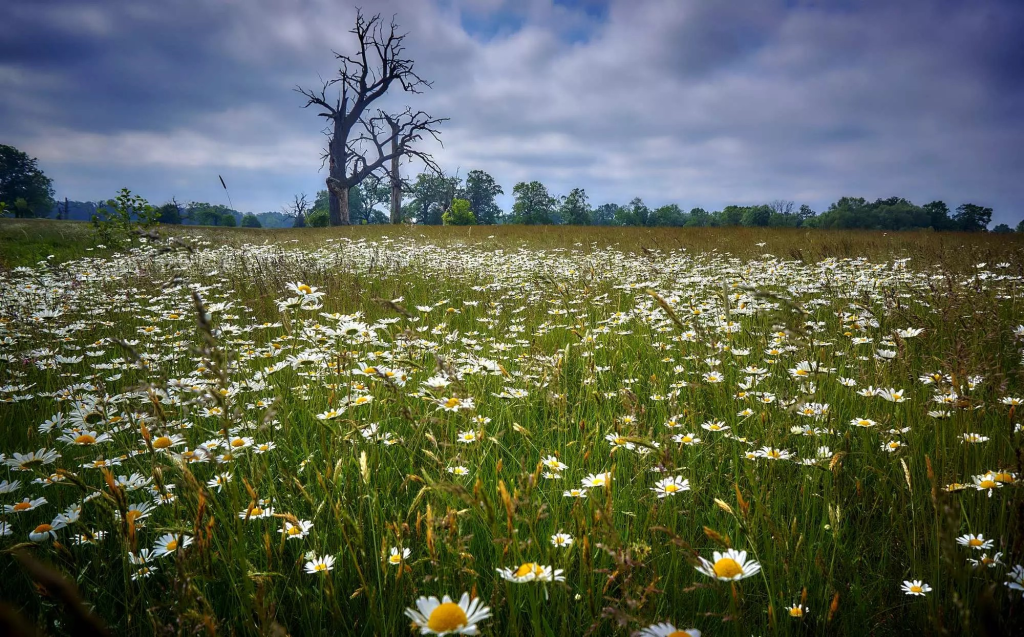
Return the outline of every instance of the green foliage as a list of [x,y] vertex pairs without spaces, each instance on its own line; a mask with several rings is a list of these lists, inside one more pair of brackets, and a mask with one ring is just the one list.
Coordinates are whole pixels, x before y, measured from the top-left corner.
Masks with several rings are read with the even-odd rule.
[[630,203],[626,206],[618,208],[616,218],[617,225],[630,226],[646,226],[650,225],[651,217],[651,211],[644,203],[641,198],[637,197],[630,201]]
[[496,196],[504,194],[502,189],[489,174],[481,170],[473,170],[468,173],[462,195],[470,204],[470,209],[474,211],[478,223],[482,225],[491,225],[498,222],[503,213],[495,201]]
[[620,205],[612,203],[606,203],[595,208],[592,214],[592,221],[593,225],[604,226],[614,225],[619,214]]
[[315,207],[313,211],[306,215],[305,220],[305,225],[312,227],[328,227],[330,224],[329,210],[327,208]]
[[449,209],[443,213],[442,217],[443,225],[454,225],[458,226],[467,225],[476,225],[476,218],[470,208],[470,201],[458,198],[453,200]]
[[[9,211],[19,218],[47,216],[54,206],[52,181],[37,167],[37,160],[12,146],[0,144],[0,202],[6,202]],[[19,199],[25,202],[18,206]]]
[[224,213],[221,217],[220,225],[226,227],[236,227],[237,223],[236,219],[234,215],[230,213]]
[[556,199],[549,194],[545,186],[539,181],[517,183],[512,191],[515,201],[513,205],[512,216],[513,223],[528,225],[550,224],[556,203]]
[[145,199],[138,195],[133,195],[129,189],[123,187],[116,198],[107,201],[105,206],[98,208],[92,219],[92,223],[104,244],[121,245],[126,242],[134,240],[136,227],[147,228],[157,223],[158,214],[156,209],[149,205]]
[[681,209],[677,204],[669,204],[661,207],[654,210],[651,217],[651,225],[665,227],[680,227],[684,225],[686,220],[685,215]]
[[417,224],[432,225],[442,225],[442,215],[458,192],[461,181],[458,177],[447,177],[441,174],[431,173],[422,173],[417,176],[416,181],[409,190],[409,194],[412,200],[403,213],[410,218],[415,218]]
[[563,223],[569,225],[590,225],[592,220],[592,211],[585,190],[581,188],[573,188],[568,195],[562,198],[559,213]]
[[746,207],[741,216],[741,225],[752,227],[764,227],[768,226],[772,216],[772,210],[766,205]]
[[973,204],[966,203],[959,206],[953,218],[958,229],[962,231],[971,232],[986,231],[988,225],[991,221],[993,209]]
[[245,213],[241,220],[241,227],[252,228],[261,228],[262,226],[259,220],[255,214],[251,213]]
[[996,234],[1009,234],[1015,231],[1008,225],[1002,222],[993,228],[992,232]]
[[156,209],[156,221],[161,224],[172,225],[178,225],[182,223],[182,218],[179,206],[173,202],[169,202]]

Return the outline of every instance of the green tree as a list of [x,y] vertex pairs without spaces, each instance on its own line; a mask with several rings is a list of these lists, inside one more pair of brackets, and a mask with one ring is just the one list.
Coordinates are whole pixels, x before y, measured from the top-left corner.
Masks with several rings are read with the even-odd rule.
[[1024,220],[1021,220],[1016,227],[1015,231],[1019,233],[1024,233]]
[[568,195],[562,198],[559,213],[563,223],[570,225],[591,225],[592,212],[585,190],[581,188],[573,188]]
[[645,226],[650,225],[651,217],[651,211],[644,203],[641,198],[635,197],[626,206],[618,208],[617,215],[617,221],[619,225],[628,226]]
[[593,225],[606,226],[615,225],[619,215],[619,205],[612,203],[606,203],[595,208],[592,214],[592,221]]
[[236,227],[237,223],[236,219],[234,215],[230,213],[223,213],[221,217],[220,225],[226,227]]
[[156,211],[156,222],[168,225],[178,225],[182,223],[182,218],[180,209],[178,204],[172,201],[160,206]]
[[456,198],[452,202],[448,210],[443,213],[442,218],[443,225],[476,225],[476,219],[470,207],[470,202],[465,199]]
[[[0,201],[6,202],[17,217],[34,216],[47,216],[54,207],[52,180],[46,176],[37,166],[37,160],[12,146],[0,145]],[[19,199],[24,199],[24,204],[20,206],[16,205]]]
[[669,204],[655,209],[652,214],[651,225],[658,226],[662,226],[679,227],[683,226],[686,220],[685,215],[681,208],[676,204]]
[[998,234],[1009,234],[1015,231],[1008,225],[1002,222],[993,228],[992,232]]
[[491,225],[497,223],[502,215],[502,211],[495,201],[496,196],[504,194],[503,190],[495,181],[492,176],[481,170],[472,170],[467,175],[463,194],[470,204],[470,208],[474,213],[480,225]]
[[241,221],[241,227],[252,228],[261,228],[262,226],[258,218],[252,213],[251,212],[243,214]]
[[448,177],[441,173],[425,172],[418,175],[416,181],[409,190],[411,200],[410,204],[403,209],[403,215],[415,218],[417,223],[428,225],[440,225],[442,221],[442,215],[448,208],[458,192],[461,184],[461,179],[457,177]]
[[991,221],[993,210],[990,208],[968,203],[959,205],[953,218],[959,230],[969,232],[986,231],[988,225]]
[[329,209],[325,207],[326,208],[314,208],[314,210],[305,216],[305,224],[311,227],[326,227],[330,225],[330,218]]
[[751,227],[764,227],[768,226],[772,216],[772,209],[767,205],[760,205],[758,206],[751,206],[744,209],[740,221],[741,225]]
[[538,181],[520,182],[516,184],[513,190],[514,201],[512,213],[513,223],[529,225],[551,224],[556,203],[556,199],[550,195],[545,186]]
[[686,227],[705,227],[711,224],[711,215],[705,210],[699,207],[695,207],[690,210],[688,217],[684,225]]
[[924,205],[923,208],[929,216],[930,227],[936,230],[951,230],[955,228],[956,224],[950,216],[950,212],[948,207],[945,202],[937,200]]

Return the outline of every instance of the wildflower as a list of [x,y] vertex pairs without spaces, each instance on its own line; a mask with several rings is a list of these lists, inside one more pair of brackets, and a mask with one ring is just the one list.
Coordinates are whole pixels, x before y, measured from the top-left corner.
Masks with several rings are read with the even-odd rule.
[[250,508],[239,512],[238,517],[244,520],[251,520],[273,517],[273,507],[262,508],[258,505],[254,504]]
[[541,582],[556,581],[564,581],[563,569],[554,569],[550,566],[541,565],[536,563],[524,563],[515,569],[509,568],[505,569],[497,568],[496,570],[502,578],[515,583],[523,583],[535,581]]
[[969,558],[967,560],[972,566],[977,567],[986,566],[990,568],[994,568],[1003,564],[1001,560],[1002,554],[1001,552],[997,552],[994,556],[990,557],[987,553],[983,553],[981,557],[977,559]]
[[571,535],[564,533],[557,533],[552,535],[550,539],[552,546],[566,548],[572,545],[574,541],[573,537]]
[[993,540],[990,539],[986,540],[983,535],[966,534],[956,539],[957,543],[963,546],[980,550],[986,550],[992,548],[993,544]]
[[469,474],[469,471],[467,467],[459,465],[460,466],[448,467],[447,469],[448,473],[458,476],[465,476]]
[[573,488],[563,492],[563,497],[580,498],[587,498],[587,493],[586,489]]
[[48,501],[43,497],[32,500],[26,497],[22,502],[19,502],[13,505],[4,505],[4,513],[23,513],[35,509]]
[[973,476],[973,486],[980,491],[987,491],[990,498],[994,490],[1002,486],[1002,482],[996,479],[996,475],[993,471],[988,473]]
[[567,468],[567,465],[561,462],[553,455],[549,455],[541,459],[541,462],[546,468],[555,473],[559,473]]
[[747,552],[730,549],[723,554],[717,551],[713,553],[714,562],[710,561],[702,557],[700,559],[701,564],[696,567],[698,571],[710,577],[723,581],[737,581],[756,574],[762,567],[756,562],[746,562]]
[[285,521],[285,525],[283,529],[279,529],[279,532],[285,534],[287,539],[303,539],[308,535],[313,525],[312,521],[302,520],[298,520],[298,524],[293,524],[289,521]]
[[920,580],[914,580],[912,581],[904,581],[901,590],[903,590],[907,595],[922,596],[931,591],[932,589],[929,585],[924,583]]
[[674,495],[682,491],[686,491],[690,490],[689,481],[678,476],[674,477],[668,477],[657,482],[651,490],[656,492],[659,499]]
[[706,430],[711,431],[726,431],[731,428],[722,421],[709,421],[702,424],[701,427]]
[[765,446],[756,452],[757,457],[773,460],[789,460],[792,456],[792,452]]
[[803,618],[808,611],[806,607],[800,604],[795,604],[790,606],[785,609],[790,617],[795,618]]
[[594,474],[590,474],[582,480],[582,486],[586,488],[604,487],[611,482],[612,478],[611,474],[606,472],[607,473]]
[[63,519],[62,520],[59,516],[50,523],[44,523],[37,526],[29,535],[30,540],[37,543],[49,540],[55,540],[57,536],[56,531],[67,526]]
[[26,454],[13,453],[11,458],[5,459],[4,462],[7,466],[15,470],[22,471],[29,471],[36,467],[52,463],[62,456],[55,451],[43,448]]
[[476,624],[490,616],[490,608],[486,606],[477,598],[470,600],[469,593],[463,593],[458,603],[454,602],[446,595],[440,600],[436,597],[419,597],[416,602],[416,609],[406,608],[405,613],[420,630],[421,634],[445,635],[450,634],[475,635],[480,632]]
[[701,637],[701,631],[695,628],[687,629],[680,629],[670,623],[666,623],[654,624],[642,629],[638,633],[639,637]]
[[878,388],[875,395],[884,399],[890,402],[899,403],[905,402],[904,390],[897,390],[892,388],[886,389]]
[[448,412],[456,412],[462,409],[472,409],[474,406],[474,400],[470,398],[461,399],[457,397],[454,396],[450,397],[444,397],[440,398],[435,401],[439,408]]
[[697,437],[690,433],[685,434],[677,434],[672,437],[673,442],[689,445],[695,445],[700,443],[701,439]]
[[1013,568],[1007,575],[1008,579],[1006,585],[1013,590],[1024,591],[1024,566],[1017,564]]
[[206,483],[207,487],[213,489],[215,488],[218,492],[222,491],[223,487],[230,483],[233,476],[229,473],[225,472],[217,475]]
[[878,423],[872,419],[864,418],[855,418],[850,421],[851,426],[862,427],[867,428],[876,426]]
[[411,554],[411,550],[407,548],[392,547],[390,550],[390,554],[388,557],[388,563],[393,566],[397,566],[409,558]]
[[153,551],[156,557],[164,557],[170,555],[178,549],[189,546],[193,540],[191,536],[180,534],[176,535],[172,534],[165,534],[158,539]]
[[310,574],[325,573],[333,569],[335,559],[333,556],[327,555],[328,556],[318,557],[314,556],[304,565],[304,572]]
[[467,444],[475,442],[479,439],[476,431],[465,431],[458,434],[457,440],[459,443],[463,443]]

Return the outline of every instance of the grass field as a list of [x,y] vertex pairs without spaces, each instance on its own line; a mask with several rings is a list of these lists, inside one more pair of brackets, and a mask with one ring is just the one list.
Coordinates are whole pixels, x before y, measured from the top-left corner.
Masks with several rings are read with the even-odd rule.
[[114,634],[399,635],[477,629],[484,635],[664,635],[693,627],[709,635],[818,634],[1011,634],[1024,624],[1024,497],[1021,486],[1024,241],[1012,236],[746,229],[472,228],[368,227],[315,230],[161,229],[162,237],[118,251],[99,245],[87,224],[0,220],[0,596],[2,622],[18,616],[52,634],[73,633],[82,625],[62,604],[71,594],[47,579],[57,573],[73,583],[89,615]]

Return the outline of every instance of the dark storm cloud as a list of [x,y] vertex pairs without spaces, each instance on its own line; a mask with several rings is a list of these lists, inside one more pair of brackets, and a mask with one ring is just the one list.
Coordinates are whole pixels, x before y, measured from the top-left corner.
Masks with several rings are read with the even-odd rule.
[[[389,101],[449,117],[436,156],[448,170],[488,169],[509,192],[516,180],[540,179],[558,194],[583,185],[596,202],[644,197],[651,205],[670,201],[709,208],[788,197],[820,208],[842,195],[906,196],[921,204],[934,198],[992,204],[1000,221],[1016,222],[1021,210],[1024,131],[1024,45],[1017,35],[1024,22],[1024,6],[1008,0],[816,3],[750,0],[722,3],[692,0],[590,1],[438,0],[434,2],[374,2],[366,10],[397,14],[417,70],[435,86],[420,96],[392,95]],[[13,25],[0,43],[0,138],[39,156],[43,166],[72,197],[103,197],[127,182],[153,199],[221,197],[213,174],[226,172],[238,207],[276,209],[294,191],[322,188],[318,173],[321,123],[290,88],[315,85],[337,68],[329,51],[351,47],[352,7],[325,0],[186,1],[171,3],[113,2],[9,2],[0,7],[0,23]]]

